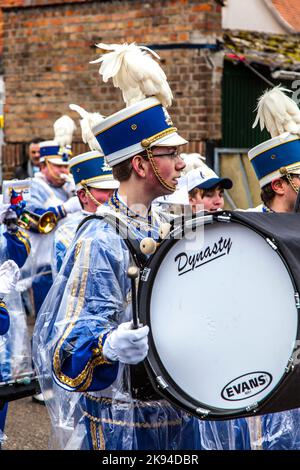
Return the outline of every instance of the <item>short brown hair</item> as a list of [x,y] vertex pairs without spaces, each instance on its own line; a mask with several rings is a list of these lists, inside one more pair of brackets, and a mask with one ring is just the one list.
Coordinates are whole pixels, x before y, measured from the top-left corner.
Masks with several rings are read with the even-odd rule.
[[274,198],[276,193],[274,191],[272,188],[271,183],[266,184],[261,190],[260,196],[262,201],[267,208]]
[[196,196],[196,194],[200,193],[201,199],[204,195],[204,190],[197,187],[193,188],[193,189],[189,191],[189,194],[188,192],[190,198],[192,198]]
[[192,198],[196,196],[196,194],[200,192],[200,194],[201,198],[205,197],[206,194],[212,190],[217,189],[217,188],[224,189],[221,184],[217,184],[209,188],[205,188],[207,189],[201,188],[196,187],[189,191],[189,197]]
[[[267,184],[261,189],[261,195],[260,193],[261,199],[265,205],[265,206],[269,207],[269,205],[272,201],[274,198],[276,194],[272,188],[272,182],[271,182]],[[281,179],[286,182],[288,182],[287,178],[284,176],[282,176]]]
[[127,181],[129,178],[132,172],[133,168],[131,163],[132,161],[133,156],[132,158],[126,160],[116,165],[112,168],[113,178],[120,182]]

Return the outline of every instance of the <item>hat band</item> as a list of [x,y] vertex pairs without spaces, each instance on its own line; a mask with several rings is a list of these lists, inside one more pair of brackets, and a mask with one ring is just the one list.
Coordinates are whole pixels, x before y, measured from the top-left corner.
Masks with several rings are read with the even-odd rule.
[[260,180],[275,172],[279,171],[280,167],[288,167],[296,164],[300,164],[300,140],[297,139],[271,148],[257,155],[250,160],[252,164],[258,179]]
[[109,156],[118,152],[125,153],[125,149],[129,148],[140,143],[149,136],[155,135],[169,128],[173,127],[171,120],[165,109],[159,103],[154,106],[142,110],[137,113],[119,121],[112,125],[108,128],[104,129],[95,128],[95,135],[105,155]]
[[166,136],[175,132],[177,132],[177,128],[175,127],[170,127],[160,132],[155,134],[152,136],[142,140],[141,143],[142,147],[146,148],[147,147],[148,147],[153,143],[158,140]]

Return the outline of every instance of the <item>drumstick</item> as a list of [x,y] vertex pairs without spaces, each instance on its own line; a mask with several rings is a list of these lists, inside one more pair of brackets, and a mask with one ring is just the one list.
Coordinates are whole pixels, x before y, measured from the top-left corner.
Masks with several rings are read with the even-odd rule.
[[131,329],[137,329],[139,328],[138,309],[137,301],[136,288],[136,279],[138,278],[139,274],[139,268],[133,265],[128,268],[127,274],[131,281],[132,299],[132,306],[133,324],[133,328]]

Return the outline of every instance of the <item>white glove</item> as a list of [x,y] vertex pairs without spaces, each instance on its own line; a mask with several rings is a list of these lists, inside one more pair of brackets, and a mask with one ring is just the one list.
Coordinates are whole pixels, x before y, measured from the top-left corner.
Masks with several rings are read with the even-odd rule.
[[16,263],[12,260],[8,260],[1,265],[0,270],[0,294],[8,294],[16,285],[20,277],[20,271]]
[[79,200],[77,196],[73,196],[65,202],[62,205],[65,210],[67,214],[76,212],[82,210]]
[[137,329],[132,329],[132,322],[127,322],[119,325],[106,339],[103,348],[103,354],[105,358],[111,361],[118,361],[127,364],[136,364],[142,361],[146,356],[148,352],[148,339],[149,327],[145,326]]
[[6,218],[10,212],[13,212],[12,209],[8,209],[10,208],[10,204],[2,204],[0,210],[0,224],[3,224]]

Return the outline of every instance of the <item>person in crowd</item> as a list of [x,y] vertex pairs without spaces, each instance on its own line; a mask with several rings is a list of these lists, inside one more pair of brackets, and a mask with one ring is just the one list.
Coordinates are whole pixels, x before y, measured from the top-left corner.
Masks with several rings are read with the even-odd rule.
[[[82,225],[73,241],[53,286],[47,297],[37,321],[34,334],[34,359],[41,378],[41,387],[53,398],[47,403],[57,432],[68,429],[73,431],[60,440],[63,448],[113,449],[138,449],[167,450],[200,448],[198,420],[158,396],[146,376],[137,366],[147,356],[149,326],[138,325],[133,329],[131,296],[132,282],[127,274],[132,262],[130,254],[130,239],[139,243],[146,237],[159,238],[160,217],[152,211],[151,204],[155,198],[174,192],[184,164],[178,149],[187,141],[179,136],[164,105],[171,104],[171,93],[164,74],[150,55],[135,45],[106,46],[112,52],[103,56],[103,66],[111,69],[112,61],[119,64],[121,77],[131,64],[148,70],[149,80],[155,70],[161,86],[148,97],[142,91],[142,82],[123,91],[128,107],[101,121],[93,130],[116,180],[120,181],[120,187],[97,212],[101,219],[90,219]],[[112,223],[125,226],[130,236],[122,238]],[[117,74],[119,68],[113,67]]]
[[107,201],[112,195],[115,189],[119,188],[119,183],[113,177],[112,170],[106,163],[103,153],[98,151],[90,151],[74,157],[70,161],[69,167],[74,179],[79,200],[82,210],[77,212],[72,218],[58,228],[55,233],[54,242],[54,248],[52,272],[55,277],[61,266],[66,253],[75,235],[77,227],[83,218],[96,212],[97,208]]
[[201,160],[201,166],[190,171],[185,175],[186,179],[187,188],[189,196],[189,202],[192,207],[193,213],[203,210],[213,212],[220,210],[224,208],[224,189],[228,190],[232,188],[233,184],[229,178],[221,178],[210,168]]
[[32,178],[40,169],[40,147],[39,145],[42,139],[37,137],[32,139],[28,146],[28,155],[25,162],[21,165],[16,168],[14,174],[15,178],[22,180],[28,178]]
[[[20,276],[19,268],[23,266],[30,252],[31,246],[27,234],[20,229],[17,224],[11,221],[16,219],[13,205],[3,203],[1,194],[0,225],[0,336],[0,382],[6,382],[8,377],[11,379],[11,368],[15,359],[12,354],[12,345],[8,333],[11,322],[8,312],[9,310],[14,316],[15,312],[14,308],[17,299],[20,299],[20,295],[15,289],[18,280]],[[7,401],[0,403],[0,431],[4,434],[4,430],[8,406]],[[24,330],[19,330],[19,341],[24,339],[23,336]],[[12,317],[12,324],[17,322]]]
[[300,185],[300,166],[299,149],[300,127],[299,123],[300,113],[299,109],[294,101],[286,95],[279,86],[265,92],[259,100],[257,116],[254,126],[260,122],[262,130],[265,126],[271,135],[270,139],[256,146],[249,151],[248,155],[257,177],[261,188],[261,194],[262,204],[251,210],[262,212],[293,212]]
[[30,191],[30,198],[27,203],[26,208],[40,218],[47,213],[54,214],[45,228],[43,223],[39,233],[29,232],[32,246],[32,252],[22,272],[23,279],[27,280],[28,288],[32,290],[34,303],[30,306],[35,317],[52,284],[51,259],[53,240],[56,226],[63,223],[68,215],[81,210],[78,198],[75,194],[75,187],[73,179],[69,172],[69,158],[71,154],[71,146],[72,136],[75,126],[73,120],[67,116],[63,116],[54,123],[55,133],[54,140],[40,142],[40,171],[36,173],[32,181]]

